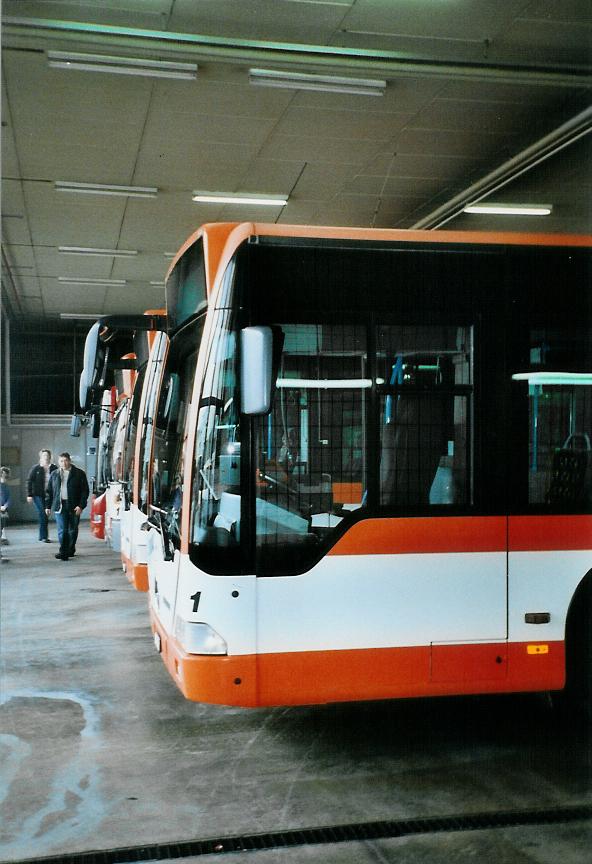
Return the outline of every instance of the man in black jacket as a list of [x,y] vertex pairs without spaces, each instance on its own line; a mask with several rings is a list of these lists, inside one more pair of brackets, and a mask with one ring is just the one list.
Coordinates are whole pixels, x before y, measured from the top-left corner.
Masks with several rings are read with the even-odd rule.
[[45,498],[50,476],[52,471],[56,470],[57,466],[51,462],[51,451],[45,448],[39,451],[39,460],[38,464],[34,465],[29,473],[27,483],[27,499],[28,503],[33,503],[37,511],[39,523],[39,541],[49,543],[48,532],[48,519],[45,510]]
[[85,472],[72,464],[69,452],[65,452],[59,455],[59,467],[51,474],[45,500],[47,517],[50,515],[51,509],[55,510],[60,550],[54,557],[62,560],[66,560],[74,555],[80,516],[87,503],[89,492],[89,488]]

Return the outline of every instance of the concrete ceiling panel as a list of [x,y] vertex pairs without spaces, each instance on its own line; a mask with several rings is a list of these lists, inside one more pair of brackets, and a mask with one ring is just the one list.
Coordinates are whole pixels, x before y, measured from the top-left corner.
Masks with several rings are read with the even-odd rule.
[[155,186],[166,191],[185,190],[189,193],[196,189],[204,189],[224,190],[237,183],[259,151],[259,146],[236,143],[219,143],[212,147],[206,142],[198,142],[172,141],[164,148],[142,147],[138,153],[134,174],[134,183],[140,185]]
[[291,106],[278,123],[275,131],[277,135],[314,136],[320,138],[340,138],[357,141],[372,140],[389,140],[406,125],[410,118],[409,114],[381,113],[374,113],[358,111],[340,111],[332,109],[322,109],[299,108]]
[[3,9],[5,15],[26,15],[32,17],[44,17],[64,20],[89,21],[139,27],[160,28],[170,12],[172,0],[101,0],[99,4],[94,0],[32,0],[4,0]]
[[[294,0],[68,0],[4,0],[3,15],[214,36],[229,44],[195,50],[161,38],[142,45],[123,36],[115,41],[89,26],[78,35],[3,28],[3,241],[12,277],[26,314],[55,314],[59,311],[141,311],[162,295],[149,281],[161,281],[169,264],[162,253],[173,252],[204,222],[227,219],[385,227],[410,225],[588,107],[592,88],[545,82],[534,72],[525,80],[511,80],[515,70],[547,65],[557,73],[582,73],[577,64],[589,63],[592,8],[585,0],[538,0],[504,5],[497,0],[397,0],[330,0],[316,3]],[[540,221],[458,216],[447,227],[585,232],[591,228],[592,153],[586,138],[496,192],[499,200],[533,196],[554,203],[553,217]],[[186,81],[49,69],[46,52],[51,49],[196,61],[200,67],[196,81]],[[250,66],[388,79],[385,95],[376,98],[249,85]],[[363,74],[352,52],[337,58],[283,50],[289,42],[335,49],[342,46],[439,64],[433,76],[402,74],[365,58]],[[198,205],[190,199],[193,190],[290,193],[289,205],[275,209]],[[158,198],[146,200],[56,193],[54,180],[159,187]],[[56,281],[59,275],[128,279],[126,292],[67,290]],[[61,259],[57,245],[136,249],[139,255],[129,259]],[[451,66],[460,62],[509,65],[502,78],[491,68],[490,78],[460,77]],[[236,39],[274,42],[265,51],[236,54]]]
[[344,13],[349,8],[340,2],[314,5],[314,14],[307,14],[312,5],[282,0],[243,0],[238,4],[233,0],[200,0],[197,17],[194,0],[176,0],[170,22],[171,29],[185,31],[197,27],[193,32],[248,39],[290,41],[302,43],[317,43],[326,44],[335,30],[340,26]]
[[382,149],[388,146],[388,140],[375,140],[371,141],[347,140],[336,138],[326,138],[320,139],[313,136],[291,136],[278,134],[265,144],[261,151],[260,157],[270,159],[287,159],[315,163],[327,163],[331,165],[365,165]]
[[[64,245],[112,248],[117,243],[121,223],[127,202],[127,198],[96,195],[87,195],[56,191],[52,184],[26,181],[23,185],[26,204],[33,242],[42,246],[55,246]],[[149,208],[151,202],[149,198],[140,202]]]

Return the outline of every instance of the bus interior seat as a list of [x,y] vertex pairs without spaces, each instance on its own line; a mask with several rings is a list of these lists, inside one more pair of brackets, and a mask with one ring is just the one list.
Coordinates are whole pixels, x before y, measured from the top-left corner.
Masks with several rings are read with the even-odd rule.
[[430,394],[399,395],[396,404],[396,411],[391,422],[382,427],[382,446],[380,470],[381,503],[388,506],[422,504],[429,504],[429,496],[442,455],[446,456],[449,424],[445,421],[449,413],[450,396]]
[[558,506],[570,506],[581,505],[589,503],[591,498],[591,486],[592,454],[590,436],[586,433],[575,433],[568,436],[563,445],[555,450],[552,460],[550,485],[546,498],[547,503]]
[[333,504],[333,487],[331,474],[324,472],[314,472],[309,474],[301,474],[295,478],[295,489],[299,502],[299,509],[307,515],[314,513],[329,512]]

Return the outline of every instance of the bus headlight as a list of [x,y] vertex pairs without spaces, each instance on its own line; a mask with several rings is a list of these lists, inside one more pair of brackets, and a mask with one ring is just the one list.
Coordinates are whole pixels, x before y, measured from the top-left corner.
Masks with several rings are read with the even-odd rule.
[[209,624],[201,623],[187,622],[177,616],[175,622],[174,635],[186,652],[192,654],[215,655],[227,655],[227,643]]

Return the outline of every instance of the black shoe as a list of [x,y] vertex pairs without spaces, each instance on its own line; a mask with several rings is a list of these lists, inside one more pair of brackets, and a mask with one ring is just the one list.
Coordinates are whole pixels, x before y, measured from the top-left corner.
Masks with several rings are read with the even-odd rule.
[[52,542],[49,538],[45,538],[43,542],[47,543],[51,543]]
[[51,543],[51,540],[46,538],[39,538],[39,542],[50,543]]
[[60,553],[56,553],[54,557],[57,559],[67,561],[69,557]]

